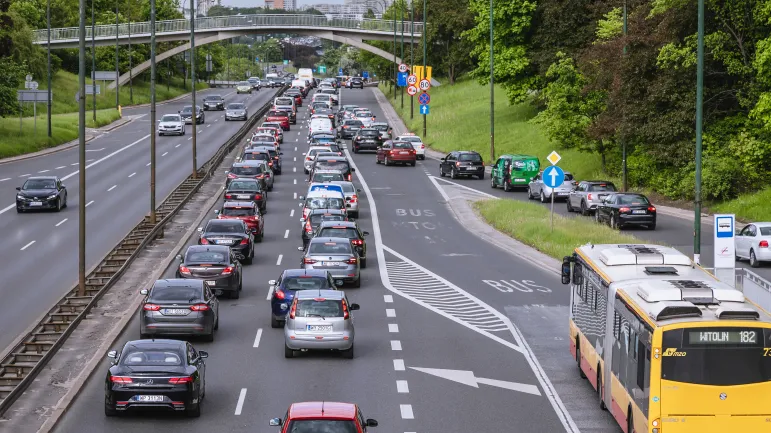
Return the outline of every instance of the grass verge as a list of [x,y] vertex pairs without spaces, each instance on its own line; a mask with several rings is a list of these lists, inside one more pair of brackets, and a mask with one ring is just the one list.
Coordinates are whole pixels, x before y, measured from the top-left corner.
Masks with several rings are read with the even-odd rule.
[[[38,115],[36,134],[34,124],[34,118],[22,118],[22,133],[20,134],[19,118],[0,118],[0,159],[38,151],[47,148],[56,146],[78,138],[78,113],[52,114],[52,137],[47,137],[47,120],[45,115]],[[86,125],[90,128],[100,127],[112,123],[120,118],[118,111],[113,108],[97,110],[97,118],[95,123],[92,118],[92,114],[88,111]]]
[[744,221],[769,221],[769,203],[771,203],[771,188],[767,188],[757,192],[744,195],[732,200],[721,203],[710,205],[710,210],[715,213],[719,213],[736,214],[737,218]]
[[598,244],[639,243],[640,240],[631,235],[623,234],[604,225],[598,225],[590,219],[565,217],[557,214],[554,215],[554,230],[552,231],[548,222],[550,217],[548,209],[537,204],[512,200],[490,199],[476,202],[472,204],[486,222],[501,232],[560,261],[565,256],[571,254],[576,247],[588,243]]

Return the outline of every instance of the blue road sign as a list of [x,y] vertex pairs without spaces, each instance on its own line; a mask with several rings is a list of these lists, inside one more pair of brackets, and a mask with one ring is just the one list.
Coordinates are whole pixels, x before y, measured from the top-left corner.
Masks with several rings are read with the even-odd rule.
[[362,77],[366,79],[367,78],[369,78],[369,72],[367,71],[363,71],[362,73]]
[[564,182],[565,176],[564,171],[560,167],[556,166],[551,166],[544,171],[543,175],[543,179],[544,185],[550,188],[554,188],[560,186]]
[[338,71],[338,75],[343,75],[343,68],[339,68]]
[[734,219],[735,219],[733,215],[720,215],[716,217],[717,223],[715,224],[716,236],[718,238],[733,238],[735,234],[734,223]]
[[260,58],[259,57],[255,57],[255,62],[259,62],[260,60]]
[[430,101],[430,97],[429,94],[424,92],[419,95],[419,104],[424,105],[428,105]]
[[397,86],[402,87],[406,87],[407,85],[407,80],[408,74],[405,72],[399,72],[397,75]]
[[420,105],[420,114],[427,115],[430,113],[429,105]]
[[312,72],[315,73],[316,73],[316,68],[312,68]]

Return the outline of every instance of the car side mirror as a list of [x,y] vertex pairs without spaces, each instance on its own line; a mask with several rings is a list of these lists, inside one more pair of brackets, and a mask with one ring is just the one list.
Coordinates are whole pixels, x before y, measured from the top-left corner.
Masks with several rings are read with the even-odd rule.
[[182,255],[176,255],[176,257],[181,263],[183,260],[183,259]]
[[269,425],[272,426],[281,426],[282,424],[282,420],[279,418],[274,418],[269,421]]
[[279,152],[279,155],[283,155],[283,152]]
[[363,236],[368,236],[371,234],[367,231],[363,231]]
[[378,421],[374,419],[367,419],[365,422],[366,426],[369,427],[377,427],[378,425]]
[[147,289],[141,289],[140,292],[141,295],[143,295],[147,296],[149,292]]
[[118,352],[115,350],[111,350],[107,353],[107,357],[113,359],[117,359],[118,355]]
[[200,358],[203,359],[205,359],[209,357],[209,356],[208,352],[204,351],[199,351],[198,353]]
[[349,307],[352,311],[356,310],[360,310],[360,305],[356,303],[352,303]]
[[197,230],[200,234],[202,231],[202,227],[198,227]]
[[218,215],[220,212],[219,210],[214,210],[214,213]]
[[225,171],[226,176],[228,174],[230,174],[230,171]]
[[298,195],[298,200],[305,200],[305,197],[301,195],[299,197]]
[[297,250],[300,251],[304,251],[304,247],[297,247]]
[[356,169],[355,168],[351,168],[351,172],[356,172]]
[[277,280],[269,280],[269,285],[274,286],[277,284]]
[[21,187],[16,187],[16,190],[19,191],[21,190]]
[[334,280],[336,281],[334,283],[336,287],[342,287],[344,285],[344,281],[342,280]]
[[298,203],[299,208],[300,207],[303,207],[303,203]]

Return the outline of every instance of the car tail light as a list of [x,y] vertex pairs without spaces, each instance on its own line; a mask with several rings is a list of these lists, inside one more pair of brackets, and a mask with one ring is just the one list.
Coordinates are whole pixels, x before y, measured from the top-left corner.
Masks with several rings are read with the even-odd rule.
[[112,383],[124,384],[131,383],[133,382],[131,378],[130,377],[120,376],[111,376],[110,379]]
[[232,195],[230,194],[226,194],[225,197],[227,199],[231,199],[232,197]]
[[421,149],[425,149],[425,145],[423,144],[421,144]]
[[590,202],[592,199],[592,194],[590,193],[587,194],[587,198]]
[[273,166],[273,162],[269,162],[268,164],[271,168]]
[[355,140],[357,141],[361,141],[362,137],[361,136],[357,136]]
[[352,174],[349,173],[347,176],[347,180],[350,181],[352,180]]
[[180,384],[184,384],[193,382],[192,377],[188,376],[189,377],[180,377],[170,378],[168,382],[175,385]]
[[261,194],[257,194],[253,197],[257,200],[261,200],[263,198]]
[[204,245],[208,245],[209,243],[209,241],[205,238],[201,238],[201,244]]
[[289,317],[292,319],[295,319],[296,309],[297,304],[297,300],[295,298],[295,300],[292,304],[290,311]]
[[156,304],[152,304],[148,303],[143,306],[143,310],[148,311],[158,311],[160,310],[160,306]]
[[350,318],[349,313],[346,301],[344,300],[342,300],[342,304],[344,316],[344,320],[346,320]]
[[649,206],[648,209],[649,212],[655,212],[656,210],[657,209],[653,206]]
[[768,248],[769,246],[769,242],[765,240],[763,240],[759,242],[759,247],[762,248]]
[[241,240],[240,245],[247,245],[249,243],[248,239],[242,239],[242,242]]
[[351,203],[357,203],[358,199],[357,195],[353,195],[350,200]]
[[619,209],[619,212],[622,213],[626,213],[630,212],[631,209],[628,207],[623,207]]
[[180,266],[179,270],[181,274],[188,275],[192,274],[191,273],[190,269],[185,266]]
[[315,259],[305,258],[303,260],[304,265],[305,264],[315,264],[316,262],[316,260]]
[[209,306],[206,304],[197,304],[190,306],[190,310],[195,311],[205,311],[209,310]]
[[237,177],[237,175],[232,173],[228,173],[227,177],[231,179],[233,179]]
[[343,129],[347,129],[350,128],[346,125],[347,126],[343,126]]
[[346,261],[347,264],[354,264],[358,263],[358,260],[355,258],[351,258]]
[[274,292],[277,299],[285,299],[286,295],[284,294],[286,293],[279,289]]
[[258,175],[254,177],[257,179],[261,179],[265,176],[261,174],[262,175]]
[[357,239],[355,239],[350,242],[354,245],[359,246],[363,245],[363,240]]
[[309,156],[307,156],[306,159],[306,161],[310,161],[313,159]]

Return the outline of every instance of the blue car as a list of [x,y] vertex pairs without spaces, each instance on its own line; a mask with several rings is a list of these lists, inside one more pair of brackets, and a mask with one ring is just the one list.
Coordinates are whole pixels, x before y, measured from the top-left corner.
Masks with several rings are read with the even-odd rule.
[[294,298],[295,294],[298,290],[337,290],[337,286],[334,279],[328,271],[316,269],[289,269],[283,271],[278,280],[270,280],[269,283],[272,287],[271,294],[271,328],[280,328],[284,326],[286,316]]

